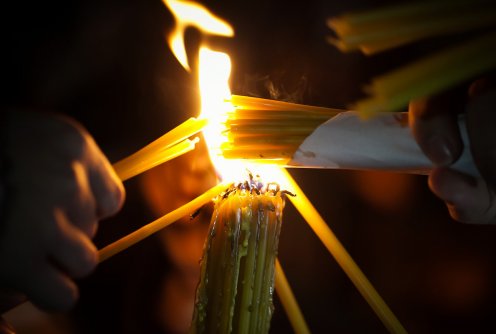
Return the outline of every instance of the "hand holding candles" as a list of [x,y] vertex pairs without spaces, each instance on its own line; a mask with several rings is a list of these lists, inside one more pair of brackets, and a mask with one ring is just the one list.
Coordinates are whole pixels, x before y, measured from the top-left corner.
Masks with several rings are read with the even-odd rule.
[[[355,108],[363,113],[374,113],[378,111],[394,111],[404,107],[410,102],[411,120],[414,135],[424,153],[431,159],[435,166],[429,181],[430,186],[434,193],[447,202],[451,216],[460,221],[479,223],[494,221],[496,214],[496,204],[494,200],[494,147],[493,128],[494,92],[468,105],[467,120],[469,145],[464,127],[458,128],[456,113],[465,111],[467,92],[458,90],[467,83],[496,69],[496,8],[494,2],[482,0],[461,0],[447,6],[443,0],[389,6],[360,13],[353,13],[329,20],[328,24],[340,38],[330,41],[346,52],[359,49],[367,55],[428,38],[460,34],[462,43],[428,56],[375,78],[364,90],[371,96],[355,104]],[[470,147],[472,149],[483,179],[479,177],[478,169],[473,166],[470,177],[442,167],[456,167],[455,160]],[[480,80],[471,93],[481,93]]]
[[475,177],[461,174],[451,168],[451,164],[456,160],[463,148],[459,130],[456,125],[457,116],[453,104],[464,106],[466,95],[458,92],[447,92],[442,95],[414,101],[410,104],[411,122],[414,135],[421,148],[436,166],[429,178],[429,186],[436,195],[446,202],[451,216],[456,220],[468,223],[496,223],[496,202],[495,198],[496,180],[494,173],[496,166],[496,151],[494,125],[496,121],[494,110],[496,103],[496,92],[494,88],[488,90],[487,82],[479,81],[472,84],[471,99],[467,107],[466,117],[471,146],[475,160],[482,176]]
[[89,274],[97,263],[97,251],[91,240],[96,231],[98,221],[118,211],[124,199],[124,189],[109,163],[88,133],[76,122],[64,117],[36,112],[12,111],[7,114],[8,118],[1,133],[5,139],[1,144],[5,167],[3,174],[6,189],[5,206],[1,223],[0,261],[2,268],[0,275],[3,290],[10,290],[22,293],[40,307],[53,310],[66,310],[74,304],[79,293],[73,280]]

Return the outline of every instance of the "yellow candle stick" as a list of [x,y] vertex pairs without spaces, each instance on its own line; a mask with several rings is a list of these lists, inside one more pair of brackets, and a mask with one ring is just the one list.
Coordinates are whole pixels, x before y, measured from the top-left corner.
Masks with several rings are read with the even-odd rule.
[[465,41],[455,47],[438,52],[393,71],[377,77],[364,89],[371,97],[359,101],[351,107],[366,116],[385,111],[397,111],[407,107],[409,101],[419,98],[436,94],[461,84],[465,84],[486,73],[493,71],[496,67],[496,3],[485,0],[433,0],[415,2],[348,14],[328,20],[329,27],[335,31],[338,39],[331,37],[329,41],[345,52],[359,49],[366,54],[378,53],[401,45],[415,42],[419,40],[438,36],[459,34]]
[[319,113],[329,114],[333,115],[340,112],[342,110],[337,109],[322,107],[305,105],[280,101],[275,100],[258,98],[245,96],[232,95],[230,101],[233,105],[242,109],[249,109],[252,107],[256,109],[271,110],[285,110],[289,111],[293,110],[298,111],[309,111]]
[[296,334],[305,334],[310,333],[310,331],[290,286],[280,263],[278,259],[276,259],[275,271],[275,286],[276,292],[287,315],[293,329]]
[[188,203],[152,222],[144,226],[119,240],[99,250],[99,262],[101,263],[114,255],[126,249],[160,230],[181,218],[193,212],[209,202],[224,191],[230,185],[226,184],[218,184],[198,197]]
[[132,162],[126,162],[122,164],[115,165],[114,168],[121,181],[125,181],[152,168],[175,158],[193,150],[199,141],[198,136],[192,140],[187,139],[177,144],[162,150],[157,150],[140,160],[137,159]]
[[366,114],[381,111],[394,111],[406,106],[410,100],[440,92],[496,68],[496,31],[477,38],[458,46],[445,50],[401,68],[373,79],[372,84],[365,90],[373,95],[369,98],[356,102],[354,109]]
[[399,321],[381,297],[377,292],[340,242],[295,181],[287,171],[281,168],[280,171],[281,186],[298,195],[295,197],[289,197],[293,204],[310,226],[358,290],[388,330],[392,333],[406,333],[406,331]]
[[192,150],[199,139],[190,140],[186,139],[201,131],[207,125],[207,119],[201,119],[191,118],[133,154],[121,160],[113,165],[116,172],[122,181],[126,180],[134,176],[160,164]]
[[496,14],[492,8],[493,4],[485,0],[456,0],[452,1],[440,0],[423,1],[385,7],[362,12],[346,14],[336,18],[329,19],[327,23],[329,27],[335,31],[340,39],[330,38],[329,41],[343,51],[350,51],[361,49],[363,53],[370,54],[379,52],[428,37],[453,34],[477,29],[488,26],[494,26]]

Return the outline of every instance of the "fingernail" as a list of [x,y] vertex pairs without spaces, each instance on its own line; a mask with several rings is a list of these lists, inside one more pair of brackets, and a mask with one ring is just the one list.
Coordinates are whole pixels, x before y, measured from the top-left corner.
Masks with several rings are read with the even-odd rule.
[[426,153],[428,157],[435,165],[440,166],[447,166],[454,162],[452,145],[445,137],[440,135],[437,135],[432,137],[429,141],[428,150]]

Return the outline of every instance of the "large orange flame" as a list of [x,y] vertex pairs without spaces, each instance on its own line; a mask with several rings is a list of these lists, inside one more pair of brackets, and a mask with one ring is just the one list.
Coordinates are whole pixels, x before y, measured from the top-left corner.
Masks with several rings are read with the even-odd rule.
[[[200,117],[209,120],[208,125],[203,131],[204,137],[207,144],[212,162],[221,178],[227,181],[236,181],[246,177],[246,169],[250,171],[272,181],[277,181],[279,174],[274,167],[267,165],[255,165],[239,160],[226,160],[221,156],[220,144],[226,141],[222,132],[227,118],[227,113],[233,109],[233,105],[229,102],[231,94],[229,86],[229,80],[231,69],[230,57],[225,53],[214,51],[202,46],[199,52],[198,77],[201,99],[201,110]],[[193,2],[170,0],[163,0],[174,16],[176,21],[176,27],[169,37],[168,42],[173,53],[185,69],[190,70],[184,45],[184,30],[189,26],[195,27],[203,33],[229,37],[235,35],[232,27],[225,21],[217,17],[204,7]]]
[[164,4],[169,8],[175,19],[175,27],[168,37],[168,43],[173,53],[182,66],[189,71],[190,69],[185,48],[184,38],[185,30],[189,27],[195,27],[203,33],[213,35],[228,37],[234,36],[234,30],[228,23],[211,13],[208,9],[201,5],[191,1],[163,0]]

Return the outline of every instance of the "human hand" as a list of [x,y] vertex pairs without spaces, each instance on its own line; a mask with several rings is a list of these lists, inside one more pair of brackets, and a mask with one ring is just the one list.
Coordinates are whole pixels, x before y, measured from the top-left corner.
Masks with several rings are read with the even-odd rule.
[[[429,177],[429,186],[433,193],[445,202],[452,218],[461,222],[481,224],[496,223],[496,109],[496,90],[490,89],[488,80],[480,80],[473,83],[468,92],[454,91],[425,99],[412,101],[409,108],[410,124],[415,138],[422,150],[435,166]],[[463,150],[463,146],[457,121],[458,115],[464,108],[466,112],[466,121],[471,153],[482,177],[477,178],[460,173],[449,168],[451,164],[455,162]]]
[[73,280],[89,274],[95,267],[98,261],[98,253],[91,241],[96,232],[98,220],[110,216],[118,211],[124,201],[124,189],[109,163],[92,138],[79,124],[70,119],[52,114],[16,111],[9,113],[4,136],[6,143],[0,143],[3,147],[6,165],[5,178],[7,204],[0,226],[0,282],[4,287],[24,294],[34,303],[43,309],[58,311],[69,309],[78,298],[78,289]]

